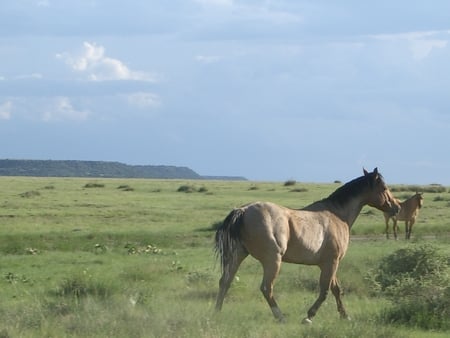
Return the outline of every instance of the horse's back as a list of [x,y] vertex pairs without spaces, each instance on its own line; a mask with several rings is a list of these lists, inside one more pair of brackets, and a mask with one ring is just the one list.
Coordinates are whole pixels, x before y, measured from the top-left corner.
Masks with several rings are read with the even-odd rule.
[[348,244],[348,226],[338,226],[339,220],[331,213],[327,211],[319,211],[296,210],[288,208],[269,202],[256,202],[245,206],[244,225],[241,231],[241,239],[248,252],[253,256],[261,260],[265,256],[275,253],[281,256],[283,261],[304,264],[318,264],[323,254],[331,250],[339,257],[345,254]]

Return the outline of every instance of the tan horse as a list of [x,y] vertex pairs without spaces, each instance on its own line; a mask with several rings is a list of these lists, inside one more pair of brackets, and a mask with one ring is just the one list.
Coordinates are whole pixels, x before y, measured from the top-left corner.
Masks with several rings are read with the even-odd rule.
[[398,228],[397,221],[405,221],[405,238],[410,240],[411,231],[416,219],[419,214],[419,210],[423,204],[423,198],[422,193],[417,193],[405,201],[401,202],[397,200],[400,204],[401,208],[400,212],[396,216],[386,212],[384,213],[386,228],[386,238],[389,239],[389,220],[392,219],[393,221],[393,230],[395,239],[397,239],[397,234]]
[[268,202],[255,202],[232,210],[218,229],[215,238],[215,248],[221,262],[222,271],[216,303],[216,310],[221,310],[224,298],[241,263],[249,254],[261,262],[263,269],[263,277],[260,289],[277,320],[283,321],[284,317],[273,296],[274,281],[280,270],[281,262],[311,265],[317,265],[321,269],[319,297],[308,311],[303,323],[312,323],[312,319],[327,296],[330,288],[336,300],[338,312],[342,318],[348,318],[341,299],[341,292],[336,276],[337,269],[348,248],[350,229],[365,204],[393,214],[398,212],[399,206],[386,186],[376,167],[372,173],[364,172],[364,176],[357,178],[339,188],[327,198],[299,210],[291,209]]

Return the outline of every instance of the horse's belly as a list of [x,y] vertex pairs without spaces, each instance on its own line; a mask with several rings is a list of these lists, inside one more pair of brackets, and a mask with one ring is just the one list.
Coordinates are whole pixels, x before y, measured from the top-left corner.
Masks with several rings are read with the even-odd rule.
[[282,261],[284,262],[297,264],[314,265],[318,265],[320,261],[320,255],[318,255],[310,253],[302,253],[304,254],[295,255],[291,255],[287,254],[283,256]]

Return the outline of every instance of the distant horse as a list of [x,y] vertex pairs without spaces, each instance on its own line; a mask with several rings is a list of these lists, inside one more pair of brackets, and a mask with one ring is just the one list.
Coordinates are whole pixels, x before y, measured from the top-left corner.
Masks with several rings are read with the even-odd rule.
[[215,244],[216,254],[220,259],[222,271],[216,303],[216,310],[221,310],[225,296],[241,263],[249,254],[261,262],[263,269],[263,277],[260,289],[272,311],[275,318],[284,322],[284,317],[273,296],[274,281],[278,274],[282,262],[311,265],[317,265],[321,269],[319,297],[308,311],[303,323],[312,323],[312,319],[327,296],[330,287],[336,301],[337,309],[343,319],[348,317],[341,300],[341,292],[336,276],[339,263],[348,249],[350,229],[365,204],[393,214],[398,213],[399,207],[376,167],[372,173],[364,172],[364,176],[355,179],[339,188],[327,198],[312,204],[302,209],[291,209],[268,202],[255,202],[232,210],[218,229],[215,236]]
[[407,240],[410,239],[411,231],[416,219],[419,214],[419,210],[423,204],[423,198],[422,193],[416,193],[416,194],[411,197],[403,202],[398,201],[401,207],[401,209],[397,215],[393,215],[387,212],[384,213],[386,228],[386,238],[389,239],[389,220],[392,219],[393,221],[393,230],[395,239],[397,239],[397,234],[398,228],[397,221],[405,221],[405,237]]

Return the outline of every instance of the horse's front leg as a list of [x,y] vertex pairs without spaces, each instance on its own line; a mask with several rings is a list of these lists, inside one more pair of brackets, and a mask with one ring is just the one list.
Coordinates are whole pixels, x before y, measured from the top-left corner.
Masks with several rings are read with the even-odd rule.
[[398,239],[397,234],[398,228],[397,221],[395,218],[393,221],[393,227],[394,237],[396,241]]
[[411,219],[410,219],[407,226],[408,228],[407,238],[405,238],[409,240],[412,232],[412,228],[415,222],[415,219],[413,218]]
[[410,228],[409,221],[405,221],[405,239],[408,240],[410,239]]

